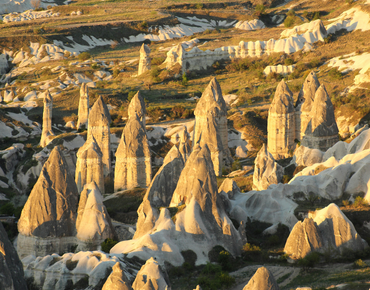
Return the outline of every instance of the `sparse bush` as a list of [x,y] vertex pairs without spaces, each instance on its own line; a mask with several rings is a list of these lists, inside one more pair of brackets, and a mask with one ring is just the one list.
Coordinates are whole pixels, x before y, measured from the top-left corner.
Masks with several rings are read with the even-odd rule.
[[353,204],[354,207],[357,208],[363,207],[368,205],[367,201],[366,200],[365,201],[363,197],[359,196],[357,196]]
[[350,202],[347,200],[342,200],[343,207],[344,206],[346,207],[349,206]]
[[332,68],[328,73],[329,77],[333,78],[331,79],[340,80],[342,77],[342,73],[336,68]]
[[203,4],[201,3],[197,3],[195,7],[197,8],[195,9],[203,9]]
[[101,68],[101,66],[99,64],[95,63],[94,62],[91,66],[92,69],[97,70]]
[[221,251],[219,254],[218,258],[218,262],[219,262],[222,268],[222,270],[226,271],[230,271],[232,267],[231,264],[231,256],[229,252],[227,251]]
[[78,59],[81,61],[85,61],[91,58],[91,56],[89,52],[83,52],[78,55]]
[[260,252],[261,250],[262,249],[258,246],[248,243],[246,243],[243,247],[243,251],[246,252]]
[[266,13],[266,7],[262,4],[257,4],[255,8],[255,12],[256,16],[260,16]]
[[288,28],[294,25],[295,19],[295,17],[288,16],[284,21],[284,25],[287,29]]
[[357,268],[359,269],[368,267],[368,265],[363,260],[359,259],[355,261],[353,266],[355,267],[353,268]]
[[287,58],[284,60],[284,64],[287,65],[293,65],[294,64],[294,60],[290,58]]
[[239,160],[235,160],[232,164],[231,170],[234,171],[239,170],[243,167],[242,166]]
[[134,91],[131,91],[128,93],[128,98],[127,99],[130,103],[132,99],[136,94],[138,92]]
[[333,41],[333,37],[332,34],[328,34],[327,37],[324,38],[324,43],[327,43],[325,44],[332,42]]
[[101,244],[101,247],[102,251],[107,252],[105,253],[109,253],[111,248],[117,244],[119,242],[113,239],[107,238],[109,239],[105,239]]
[[158,66],[154,66],[153,68],[152,66],[151,73],[151,77],[153,82],[159,82],[162,80],[159,78],[160,70]]
[[158,65],[162,64],[165,60],[165,58],[163,57],[156,57],[152,59],[151,62],[152,65]]
[[184,72],[182,76],[182,82],[181,82],[183,86],[186,86],[188,83],[188,79],[186,73]]
[[40,28],[35,28],[33,31],[33,33],[37,35],[42,34],[42,29]]
[[305,257],[298,260],[298,265],[302,267],[307,270],[308,268],[312,268],[313,267],[318,263],[319,263],[320,259],[320,254],[316,252],[311,252]]
[[144,21],[138,24],[137,26],[139,29],[144,30],[148,29],[148,24],[144,19]]

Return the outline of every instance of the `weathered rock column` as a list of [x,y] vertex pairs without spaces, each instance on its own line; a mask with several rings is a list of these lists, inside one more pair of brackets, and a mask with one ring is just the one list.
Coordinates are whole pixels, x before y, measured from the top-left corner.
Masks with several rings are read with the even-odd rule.
[[80,90],[80,95],[78,112],[78,116],[77,129],[83,128],[81,127],[84,126],[86,127],[84,128],[88,128],[88,124],[89,106],[89,92],[88,87],[86,83],[82,83]]
[[52,130],[52,115],[53,99],[48,90],[45,94],[44,101],[43,100],[44,105],[43,114],[43,125],[41,138],[40,142],[40,146],[44,147],[51,141],[49,138],[50,136],[54,136],[54,134]]
[[136,114],[137,115],[145,128],[146,124],[145,117],[146,113],[145,102],[139,90],[132,99],[128,107],[128,118],[135,118]]
[[151,69],[150,49],[147,45],[143,43],[140,50],[140,55],[138,72],[138,76]]

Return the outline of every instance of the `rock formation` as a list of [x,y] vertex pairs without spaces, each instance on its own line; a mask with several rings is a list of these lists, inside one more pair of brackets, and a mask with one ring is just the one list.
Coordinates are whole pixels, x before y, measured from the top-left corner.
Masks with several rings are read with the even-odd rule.
[[268,118],[268,150],[275,159],[286,158],[292,155],[296,145],[294,141],[295,139],[295,111],[293,101],[293,95],[283,79],[277,87],[273,101],[269,109]]
[[18,224],[18,229],[19,233],[18,237],[17,248],[20,257],[30,254],[42,256],[56,252],[65,252],[69,251],[72,244],[74,245],[74,237],[76,233],[76,219],[78,196],[77,188],[73,178],[70,174],[66,161],[62,154],[61,149],[57,146],[52,151],[48,159],[44,165],[37,181],[31,192],[27,201],[22,211]]
[[107,211],[103,203],[103,197],[98,187],[94,181],[85,185],[81,195],[78,207],[78,214],[76,223],[77,233],[77,237],[79,240],[88,244],[100,245],[107,238],[113,239],[115,235],[111,220]]
[[198,143],[202,146],[206,143],[211,153],[215,172],[217,176],[222,176],[222,169],[223,165],[231,164],[232,160],[228,146],[227,114],[227,110],[220,86],[215,77],[213,78],[203,93],[198,103],[194,112],[195,118],[195,123],[193,141],[193,146]]
[[105,178],[111,174],[111,165],[110,150],[111,146],[110,141],[110,127],[111,119],[109,111],[101,96],[100,96],[94,104],[89,114],[88,123],[88,128],[87,139],[94,137],[102,153],[103,172]]
[[338,206],[332,203],[324,209],[316,211],[310,218],[306,218],[303,222],[299,221],[294,227],[287,240],[284,250],[292,259],[299,259],[304,257],[311,252],[316,251],[322,253],[328,253],[333,257],[334,257],[342,253],[345,249],[349,249],[353,251],[361,251],[368,245],[361,238],[356,231],[352,223],[342,212],[338,207]]
[[129,281],[123,271],[121,265],[118,261],[112,268],[112,272],[104,284],[102,288],[102,290],[132,290],[132,288],[129,282]]
[[0,223],[0,289],[13,290],[21,290],[28,289],[24,278],[23,266],[19,258],[17,253],[11,242],[9,241],[8,236],[1,222]]
[[150,150],[145,128],[137,114],[133,117],[130,117],[123,131],[120,143],[116,152],[116,165],[115,170],[114,191],[130,189],[136,187],[148,187],[151,181],[151,163]]
[[54,134],[52,130],[52,115],[53,99],[49,91],[47,91],[44,98],[43,121],[42,136],[41,134],[40,146],[44,147],[51,141],[49,137],[54,135]]
[[311,71],[308,76],[307,76],[299,93],[296,105],[296,138],[301,140],[305,134],[307,126],[311,118],[311,112],[315,97],[315,94],[320,85],[320,84],[314,71]]
[[145,118],[146,113],[145,102],[139,90],[132,99],[128,107],[128,119],[133,118],[137,115],[145,128],[146,125]]
[[80,91],[80,95],[78,112],[78,116],[77,129],[79,129],[83,127],[88,128],[89,105],[89,92],[87,83],[82,83],[81,86]]
[[173,193],[175,190],[181,173],[184,167],[184,161],[180,152],[178,148],[174,145],[168,153],[165,158],[161,167],[158,171],[150,185],[144,198],[148,199],[152,205],[156,207],[169,206]]
[[321,163],[323,160],[324,152],[321,151],[317,149],[311,149],[301,145],[296,149],[294,153],[293,160],[296,164],[298,166],[306,166],[304,167],[310,166],[316,163]]
[[85,184],[92,182],[96,183],[101,193],[103,194],[105,193],[104,182],[103,166],[102,159],[102,153],[100,149],[93,136],[91,136],[85,143],[77,152],[77,158],[75,175],[75,179],[77,187],[79,194],[83,189]]
[[147,45],[143,43],[140,50],[140,55],[138,72],[138,76],[151,69],[150,49]]
[[278,290],[280,289],[275,279],[272,274],[268,269],[264,267],[260,267],[253,276],[248,283],[243,289],[244,290]]
[[146,263],[141,268],[137,275],[132,287],[135,290],[149,289],[156,290],[170,290],[171,288],[168,276],[166,272],[162,266],[161,267],[157,261],[153,257],[146,261]]
[[185,125],[183,130],[179,133],[180,141],[178,147],[179,145],[179,151],[181,154],[184,161],[185,163],[191,153],[191,148],[189,135],[187,129]]
[[307,147],[312,148],[318,149],[322,151],[325,151],[339,141],[338,134],[339,133],[334,114],[334,108],[323,84],[317,90],[315,94],[315,98],[312,107],[311,114],[311,118],[307,125],[305,133],[303,138],[301,144]]
[[222,191],[226,193],[229,199],[233,199],[236,194],[241,192],[240,188],[238,186],[234,180],[230,178],[226,178],[218,189],[219,193],[223,192]]
[[263,190],[268,188],[272,184],[277,184],[281,181],[284,174],[284,168],[277,163],[270,152],[269,153],[264,143],[262,147],[259,151],[255,160],[255,165],[253,177],[253,190]]

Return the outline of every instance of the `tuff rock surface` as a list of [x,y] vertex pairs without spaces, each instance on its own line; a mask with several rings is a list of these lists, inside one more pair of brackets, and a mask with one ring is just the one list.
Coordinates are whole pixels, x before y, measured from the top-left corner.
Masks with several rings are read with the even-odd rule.
[[115,170],[114,191],[130,189],[136,187],[148,187],[151,181],[151,163],[150,150],[145,128],[137,113],[134,117],[130,117],[123,131],[119,145],[116,152],[116,165]]
[[104,284],[102,288],[102,290],[132,290],[131,284],[130,284],[128,279],[122,269],[121,263],[117,262],[112,268],[112,272],[109,276],[107,280]]
[[101,193],[105,194],[104,181],[103,167],[102,158],[103,156],[98,144],[92,135],[77,152],[77,158],[75,176],[75,180],[79,194],[82,191],[85,185],[91,182],[95,182],[97,185]]
[[111,117],[108,109],[106,105],[101,96],[99,97],[92,107],[89,114],[88,121],[88,128],[87,139],[94,137],[102,153],[103,173],[105,178],[111,174],[111,163],[110,152],[111,148],[110,135],[110,129]]
[[149,71],[151,68],[150,49],[147,45],[143,43],[140,50],[140,57],[139,62],[138,75],[140,75],[147,71]]
[[284,249],[285,253],[289,255],[292,259],[304,258],[308,253],[315,251],[322,253],[327,253],[334,257],[342,253],[345,249],[349,249],[353,251],[361,251],[368,246],[366,242],[361,239],[352,223],[334,203],[332,203],[324,209],[316,211],[316,212],[302,222],[300,221],[295,225],[288,238]]
[[89,91],[87,83],[82,83],[81,86],[80,91],[80,95],[78,111],[78,120],[76,128],[79,129],[83,127],[88,128],[89,105]]
[[277,184],[281,181],[284,174],[284,168],[277,163],[272,155],[267,149],[264,143],[262,147],[259,151],[255,160],[255,165],[253,177],[253,190],[264,190],[268,188],[272,184]]
[[61,149],[57,146],[52,151],[48,159],[44,165],[37,181],[33,188],[23,209],[18,224],[18,229],[19,233],[18,237],[17,250],[21,258],[27,254],[40,255],[44,255],[56,252],[68,251],[71,245],[72,240],[76,233],[76,219],[78,196],[77,188],[73,178],[70,174],[65,158],[62,154]]
[[51,141],[50,136],[54,136],[54,134],[52,130],[52,115],[53,99],[49,91],[47,91],[44,98],[43,103],[44,103],[43,114],[43,122],[42,133],[40,142],[40,146],[44,147]]
[[280,289],[275,279],[272,274],[268,269],[264,267],[260,267],[252,277],[248,283],[243,289],[244,290],[278,290]]
[[146,113],[146,109],[144,100],[139,90],[132,99],[128,107],[128,118],[135,118],[136,114],[138,116],[144,127],[146,126],[145,117]]

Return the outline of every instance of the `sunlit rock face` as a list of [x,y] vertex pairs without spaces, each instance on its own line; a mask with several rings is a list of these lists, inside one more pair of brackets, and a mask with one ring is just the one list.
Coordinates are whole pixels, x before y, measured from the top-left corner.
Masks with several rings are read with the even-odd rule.
[[198,143],[202,146],[206,143],[210,151],[214,166],[214,170],[217,176],[222,176],[222,169],[223,165],[227,165],[232,163],[232,160],[228,146],[227,114],[227,110],[220,86],[216,78],[213,78],[203,93],[194,111],[195,119],[195,123],[193,141],[193,146]]
[[101,96],[100,96],[94,104],[89,114],[88,121],[88,130],[87,139],[94,137],[102,153],[103,172],[105,177],[109,176],[111,173],[111,165],[110,150],[111,146],[110,141],[110,129],[111,117],[108,109]]
[[116,152],[116,159],[115,174],[114,187],[115,191],[129,189],[137,187],[148,187],[151,181],[151,163],[150,150],[145,128],[137,113],[134,117],[130,117],[123,131],[120,143]]
[[315,98],[312,107],[311,118],[307,125],[304,136],[301,143],[306,147],[318,149],[322,151],[325,151],[339,141],[338,134],[339,133],[337,125],[334,114],[334,108],[326,90],[323,84],[317,90],[315,94]]
[[8,236],[1,222],[0,224],[0,289],[13,290],[21,290],[28,289],[24,278],[23,266],[14,247],[8,238]]
[[121,264],[118,261],[112,268],[112,272],[104,284],[102,288],[102,290],[132,290],[131,284],[130,284],[128,279],[123,271]]
[[104,179],[102,157],[102,153],[94,137],[89,138],[83,146],[78,150],[77,154],[77,158],[75,175],[75,179],[78,191],[80,194],[83,189],[85,185],[91,182],[95,182],[97,185],[101,193],[103,194],[105,193],[104,184]]
[[43,121],[42,136],[41,134],[40,146],[44,147],[51,141],[50,136],[54,136],[54,134],[52,128],[52,115],[53,99],[49,91],[47,91],[44,98]]
[[268,269],[264,267],[260,267],[252,277],[248,283],[243,289],[244,290],[278,290],[280,289],[275,279],[272,274]]
[[292,259],[298,259],[303,258],[309,253],[314,251],[322,253],[329,253],[333,257],[337,256],[347,249],[354,251],[362,251],[368,244],[364,241],[363,241],[356,231],[352,223],[335,204],[332,203],[324,209],[316,211],[310,218],[306,218],[303,222],[299,221],[294,227],[287,240],[284,250]]
[[150,49],[147,45],[143,43],[140,50],[139,66],[138,71],[138,75],[140,75],[147,71],[149,71],[151,68]]
[[160,266],[158,262],[152,257],[148,260],[146,262],[141,268],[137,275],[132,287],[135,290],[147,289],[158,290],[171,290],[168,276],[164,268]]
[[296,145],[294,141],[295,139],[295,113],[293,95],[284,80],[282,80],[277,87],[274,98],[269,109],[268,118],[268,150],[275,159],[286,158],[292,155]]
[[89,105],[89,91],[87,83],[82,83],[81,86],[80,91],[80,95],[78,111],[78,116],[77,129],[81,129],[83,127],[88,128]]
[[234,180],[230,178],[226,178],[221,185],[218,190],[220,194],[223,192],[227,195],[229,199],[233,199],[236,194],[241,192],[240,188],[238,186]]
[[[85,185],[83,190],[81,193],[78,209],[78,214],[76,224],[78,241],[81,241],[80,249],[92,250],[87,247],[95,248],[101,244],[107,238],[114,239],[115,233],[108,213],[103,203],[103,197],[98,187],[94,181]],[[90,247],[92,243],[96,247]]]
[[37,256],[44,255],[56,252],[68,252],[74,243],[74,237],[76,233],[76,219],[78,196],[77,188],[73,178],[70,174],[66,161],[62,154],[61,149],[57,146],[52,151],[48,159],[44,165],[37,181],[31,192],[27,201],[22,211],[18,224],[19,236],[18,234],[17,250],[20,257],[30,254]]
[[185,125],[183,130],[179,133],[180,141],[178,147],[178,149],[183,159],[185,163],[191,153],[191,149],[189,133],[188,134],[187,128]]
[[[242,242],[239,232],[234,227],[227,215],[217,189],[217,182],[210,151],[207,146],[201,147],[197,145],[189,157],[181,174],[170,204],[174,214],[172,218],[169,209],[163,208],[159,210],[151,205],[147,198],[142,205],[142,220],[137,226],[138,235],[134,240],[121,242],[111,249],[111,253],[128,253],[128,256],[136,256],[142,259],[154,257],[161,263],[166,261],[174,265],[181,265],[184,261],[180,251],[193,250],[197,256],[196,264],[204,264],[208,259],[208,253],[214,246],[219,245],[223,247],[233,255],[236,256],[240,254]],[[139,219],[141,214],[139,209]]]
[[300,140],[304,137],[306,130],[308,124],[311,119],[311,113],[315,97],[315,94],[320,85],[315,72],[311,71],[305,80],[299,93],[296,105],[296,138]]
[[304,167],[310,166],[316,163],[321,163],[323,160],[324,154],[325,153],[318,149],[311,149],[302,145],[296,149],[294,153],[293,160],[296,164],[298,166],[306,166]]
[[135,95],[130,102],[128,109],[128,119],[137,117],[135,116],[137,115],[145,128],[146,125],[145,118],[146,113],[146,109],[144,100],[139,90]]
[[268,151],[264,143],[263,146],[260,151],[259,151],[255,160],[255,165],[253,177],[253,190],[264,190],[268,188],[272,184],[276,184],[281,181],[284,174],[284,168],[278,164],[273,157]]

